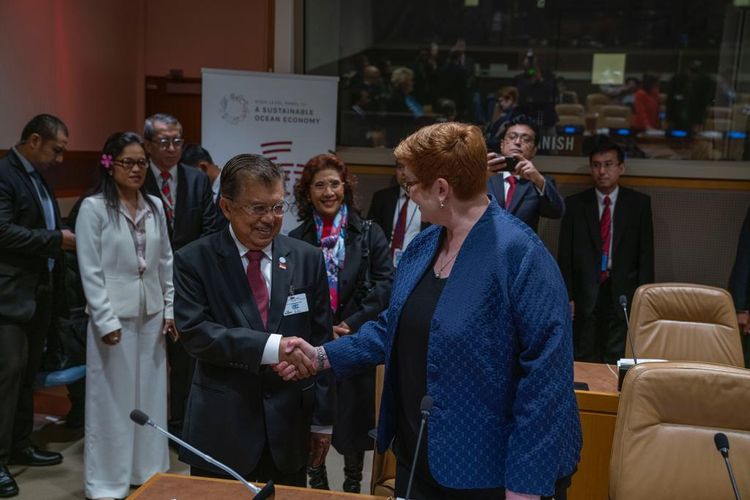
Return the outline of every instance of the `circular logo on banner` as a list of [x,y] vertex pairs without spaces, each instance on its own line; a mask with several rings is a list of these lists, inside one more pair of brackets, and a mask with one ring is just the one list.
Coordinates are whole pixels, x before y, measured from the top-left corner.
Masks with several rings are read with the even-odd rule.
[[221,118],[233,125],[236,125],[245,120],[249,112],[249,105],[247,99],[243,96],[232,93],[228,96],[221,97],[220,106]]

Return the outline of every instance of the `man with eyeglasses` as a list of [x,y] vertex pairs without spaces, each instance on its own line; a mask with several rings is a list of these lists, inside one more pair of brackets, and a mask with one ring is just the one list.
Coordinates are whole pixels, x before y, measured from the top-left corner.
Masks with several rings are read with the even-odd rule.
[[[509,121],[500,135],[500,155],[493,152],[488,153],[488,170],[490,174],[487,185],[489,192],[505,210],[522,220],[536,232],[540,217],[559,219],[565,211],[565,204],[557,189],[554,179],[543,175],[538,171],[532,161],[536,154],[540,136],[538,125],[525,115],[519,115]],[[513,158],[509,163],[506,158]]]
[[[184,143],[182,126],[175,117],[165,113],[159,113],[146,118],[144,129],[144,147],[150,158],[150,165],[146,175],[145,187],[149,194],[162,198],[167,218],[170,241],[174,252],[191,242],[216,230],[216,207],[213,201],[211,185],[208,177],[202,170],[179,163]],[[168,361],[170,366],[169,379],[170,389],[169,416],[169,431],[180,436],[185,408],[195,363],[186,353],[181,342],[167,342]]]
[[558,250],[558,262],[567,286],[571,311],[574,321],[574,358],[580,361],[614,363],[624,356],[627,325],[619,300],[620,295],[626,295],[629,304],[635,291],[640,285],[654,282],[654,261],[653,228],[650,198],[646,195],[619,185],[619,179],[625,170],[623,150],[604,135],[594,139],[589,158],[591,174],[595,187],[566,198],[567,210],[562,220]]
[[0,498],[15,496],[19,491],[17,484],[7,468],[8,464],[35,466],[55,465],[63,462],[61,453],[43,451],[35,447],[30,439],[33,428],[33,383],[41,364],[45,340],[51,327],[54,316],[67,316],[64,288],[64,250],[75,250],[75,235],[62,227],[59,208],[52,191],[42,175],[45,170],[61,163],[68,143],[68,130],[60,118],[42,113],[28,122],[21,133],[21,140],[0,162],[0,398]]
[[[281,361],[291,362],[307,374],[314,374],[314,366],[300,351],[288,348],[297,336],[317,346],[331,339],[333,330],[326,271],[320,250],[306,243],[279,234],[287,205],[284,199],[284,174],[280,168],[260,155],[242,154],[230,159],[221,173],[220,206],[229,223],[227,228],[186,246],[175,254],[174,269],[176,321],[187,351],[198,360],[187,408],[183,438],[197,447],[227,464],[249,480],[305,487],[307,462],[311,443],[317,443],[310,431],[324,431],[332,425],[333,409],[328,390],[329,374],[313,382],[284,383],[270,368]],[[192,476],[226,477],[223,472],[182,449],[179,458],[190,465]]]
[[429,226],[429,223],[422,223],[421,214],[417,205],[411,200],[405,187],[406,183],[406,178],[403,165],[397,164],[395,170],[395,176],[396,184],[387,188],[375,192],[372,199],[367,216],[381,227],[389,243],[394,266],[397,267],[402,253],[413,239],[420,231]]

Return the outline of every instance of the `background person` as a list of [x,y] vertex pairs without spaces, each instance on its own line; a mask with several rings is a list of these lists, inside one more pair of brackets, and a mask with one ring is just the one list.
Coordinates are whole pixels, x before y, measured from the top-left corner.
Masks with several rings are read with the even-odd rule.
[[164,336],[177,337],[173,316],[172,256],[165,215],[158,198],[150,196],[143,189],[148,163],[140,136],[132,132],[112,134],[105,143],[100,162],[101,179],[97,193],[83,200],[77,219],[78,243],[77,253],[89,314],[86,369],[87,373],[84,460],[85,491],[87,498],[125,498],[131,485],[140,485],[156,473],[169,469],[167,438],[133,424],[128,417],[133,408],[143,409],[157,425],[164,426],[167,420],[166,350]]
[[750,245],[750,207],[745,217],[740,234],[735,261],[730,277],[729,288],[733,298],[738,320],[745,359],[745,366],[750,368]]
[[[296,205],[302,224],[290,232],[289,236],[320,247],[325,259],[333,317],[333,338],[356,332],[365,322],[376,319],[378,314],[386,308],[392,285],[392,266],[388,243],[380,227],[362,219],[354,200],[354,184],[345,164],[334,155],[324,154],[311,158],[306,164],[295,188]],[[344,491],[360,493],[365,450],[373,449],[373,439],[367,434],[374,426],[375,368],[371,367],[350,378],[336,382],[336,411],[334,421],[332,444],[344,457]],[[313,465],[308,472],[311,486],[329,487],[324,462]]]
[[[420,208],[424,219],[433,223],[410,244],[402,259],[388,309],[375,321],[366,323],[358,332],[316,348],[295,341],[322,370],[330,366],[339,379],[351,376],[364,366],[386,363],[377,441],[381,454],[393,440],[397,463],[395,495],[404,497],[420,422],[420,402],[425,393],[433,398],[433,407],[417,465],[412,499],[537,498],[541,495],[565,498],[565,489],[580,457],[581,437],[578,412],[573,390],[573,363],[570,319],[564,286],[558,267],[542,243],[525,225],[500,208],[485,191],[486,149],[480,128],[452,122],[423,128],[402,142],[394,152],[398,161],[404,164],[408,192]],[[295,368],[282,363],[276,369],[288,378],[294,375]]]

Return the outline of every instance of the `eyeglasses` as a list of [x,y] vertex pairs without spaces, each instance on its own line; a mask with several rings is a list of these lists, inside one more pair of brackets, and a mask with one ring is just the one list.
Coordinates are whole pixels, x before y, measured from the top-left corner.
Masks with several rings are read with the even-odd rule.
[[337,180],[331,180],[329,181],[320,181],[313,184],[312,188],[317,191],[324,191],[328,187],[335,191],[345,184],[343,181]]
[[403,189],[406,191],[407,195],[410,195],[410,191],[412,187],[420,183],[418,182],[420,181],[407,181],[402,184]]
[[530,135],[526,134],[510,133],[505,135],[505,140],[510,142],[514,142],[519,139],[523,144],[528,145],[534,142],[534,138]]
[[144,158],[136,159],[128,158],[124,158],[120,160],[113,160],[111,163],[122,166],[126,170],[130,171],[137,165],[142,168],[144,168],[148,165],[148,161]]
[[165,138],[150,140],[148,141],[158,145],[161,150],[166,150],[169,148],[170,144],[176,149],[180,148],[184,143],[184,139],[181,137],[174,137],[172,138]]
[[265,216],[270,212],[275,216],[282,216],[289,208],[289,204],[284,200],[281,201],[271,206],[263,204],[250,204],[246,205],[235,202],[230,198],[224,197],[240,208],[249,216],[259,218]]

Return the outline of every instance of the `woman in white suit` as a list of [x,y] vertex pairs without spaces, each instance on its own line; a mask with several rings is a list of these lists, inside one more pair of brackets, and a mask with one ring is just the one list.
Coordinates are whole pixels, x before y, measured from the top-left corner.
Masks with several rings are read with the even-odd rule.
[[128,496],[130,485],[142,484],[153,474],[169,469],[167,439],[147,428],[136,426],[128,419],[130,411],[136,407],[147,413],[156,424],[167,426],[167,372],[165,336],[177,337],[173,319],[172,255],[162,202],[143,191],[148,163],[140,136],[131,132],[112,134],[105,144],[100,162],[101,180],[96,192],[83,201],[76,223],[77,252],[88,309],[86,408],[85,423],[85,494],[90,499],[121,498]]

